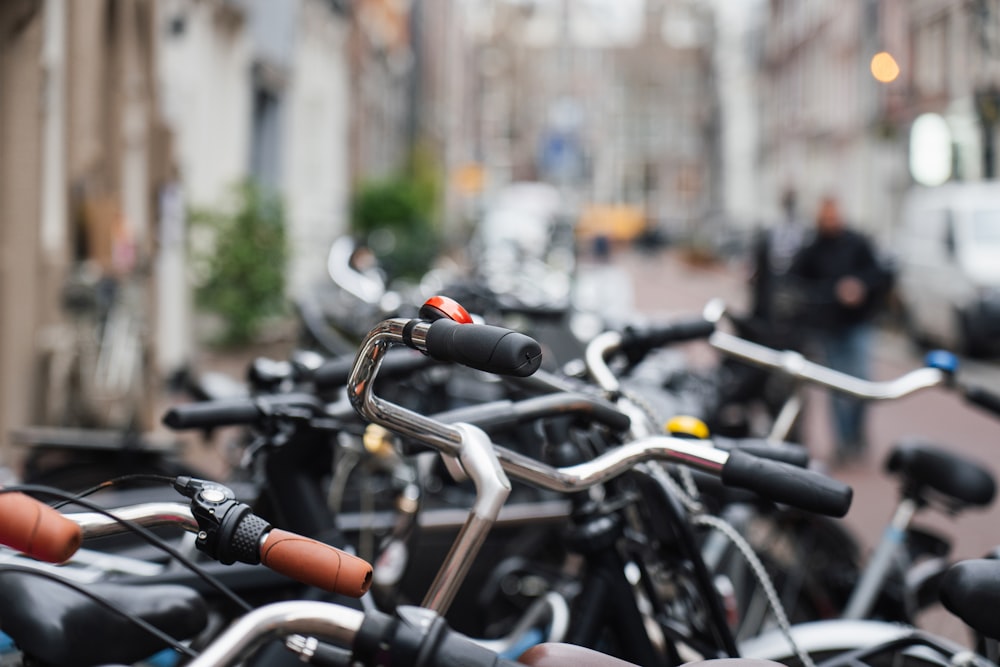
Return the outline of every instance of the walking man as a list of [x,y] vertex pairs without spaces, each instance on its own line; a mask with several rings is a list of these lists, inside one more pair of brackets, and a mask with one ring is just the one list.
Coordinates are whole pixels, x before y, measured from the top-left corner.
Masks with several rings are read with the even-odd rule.
[[[869,378],[873,329],[872,322],[889,282],[888,276],[879,264],[869,239],[845,226],[837,200],[827,196],[821,201],[816,220],[816,235],[795,257],[789,273],[801,281],[807,305],[803,310],[804,325],[808,326],[829,367],[863,379]],[[834,392],[832,396],[832,407],[836,438],[836,458],[838,462],[861,458],[866,448],[865,425],[865,405],[863,401]]]

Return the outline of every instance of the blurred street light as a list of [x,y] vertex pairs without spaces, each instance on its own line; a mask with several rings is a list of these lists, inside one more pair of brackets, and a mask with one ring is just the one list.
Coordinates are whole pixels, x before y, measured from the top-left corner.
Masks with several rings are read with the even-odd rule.
[[900,68],[893,56],[887,52],[882,52],[875,54],[872,59],[870,66],[871,72],[875,79],[882,83],[890,83],[896,80],[900,73]]

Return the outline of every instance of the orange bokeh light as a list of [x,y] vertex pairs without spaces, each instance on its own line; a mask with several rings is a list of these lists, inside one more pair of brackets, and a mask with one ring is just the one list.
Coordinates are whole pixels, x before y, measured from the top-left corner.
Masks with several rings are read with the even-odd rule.
[[896,79],[900,74],[900,70],[899,66],[891,54],[887,52],[879,52],[873,56],[870,66],[871,72],[876,80],[883,83],[890,83]]

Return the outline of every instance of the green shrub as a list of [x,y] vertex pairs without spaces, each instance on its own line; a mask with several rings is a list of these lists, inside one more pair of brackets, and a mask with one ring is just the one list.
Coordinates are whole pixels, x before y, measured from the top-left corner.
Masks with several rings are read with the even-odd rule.
[[397,278],[419,278],[430,268],[440,249],[439,233],[434,222],[436,212],[439,187],[436,169],[429,152],[417,149],[411,157],[408,169],[401,175],[387,179],[362,183],[354,194],[351,210],[351,225],[353,233],[365,241],[376,255],[390,280]]
[[195,295],[198,308],[220,315],[224,328],[218,342],[224,345],[239,345],[254,341],[265,319],[283,312],[285,302],[285,273],[288,255],[283,206],[279,197],[247,181],[234,189],[232,207],[225,209],[197,209],[190,212],[191,233],[191,259],[198,278]]

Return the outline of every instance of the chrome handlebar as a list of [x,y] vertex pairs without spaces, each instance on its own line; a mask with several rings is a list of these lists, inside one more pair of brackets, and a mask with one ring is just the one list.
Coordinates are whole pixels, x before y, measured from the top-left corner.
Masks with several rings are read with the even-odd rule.
[[129,531],[118,520],[126,520],[147,528],[163,526],[174,526],[189,532],[196,533],[200,530],[188,504],[165,502],[158,502],[133,505],[114,509],[115,518],[94,512],[70,513],[63,515],[82,527],[84,538],[101,537],[120,534]]
[[790,377],[814,383],[860,399],[881,400],[897,399],[921,390],[945,384],[950,376],[946,371],[927,367],[911,371],[891,381],[871,381],[858,378],[829,368],[808,360],[796,351],[779,351],[724,332],[717,331],[709,337],[709,345],[726,354],[759,366],[782,373]]
[[288,601],[269,604],[250,612],[238,620],[216,639],[196,658],[188,663],[188,667],[218,667],[235,663],[266,638],[296,634],[324,637],[348,645],[352,643],[365,617],[364,612],[334,604],[309,601]]
[[595,336],[586,347],[584,358],[587,370],[594,381],[604,392],[617,393],[621,387],[618,379],[609,367],[606,360],[609,355],[620,348],[622,341],[622,335],[615,331],[608,331]]
[[[705,471],[718,473],[728,459],[728,453],[711,447],[711,441],[696,441],[667,437],[650,437],[638,440],[606,452],[590,461],[573,466],[556,468],[501,446],[493,445],[492,449],[503,470],[513,477],[543,488],[567,493],[586,489],[614,478],[641,462],[656,460],[685,464]],[[352,405],[366,418],[401,434],[418,440],[448,456],[455,456],[462,451],[463,434],[456,425],[447,425],[381,399],[373,394],[372,387],[382,357],[391,343],[403,343],[403,328],[412,327],[411,340],[419,350],[428,325],[424,323],[412,325],[409,320],[394,319],[382,322],[367,336],[356,359],[348,384],[348,392]]]

